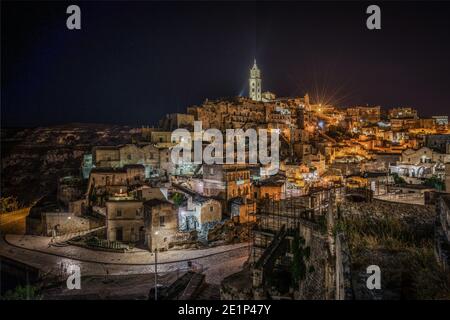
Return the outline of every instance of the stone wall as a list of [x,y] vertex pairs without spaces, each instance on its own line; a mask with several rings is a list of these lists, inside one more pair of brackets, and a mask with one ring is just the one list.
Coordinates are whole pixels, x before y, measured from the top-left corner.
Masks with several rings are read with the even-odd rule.
[[331,275],[330,271],[330,256],[329,245],[327,241],[327,237],[307,225],[301,224],[300,227],[300,234],[305,240],[305,246],[310,248],[310,257],[306,262],[308,272],[307,272],[305,280],[302,281],[300,285],[300,290],[298,296],[299,299],[316,300],[324,300],[330,298],[328,293],[334,289],[329,287],[330,285],[328,280]]
[[77,216],[75,214],[67,212],[53,212],[51,213],[43,213],[42,227],[42,231],[43,235],[48,236],[52,236],[52,230],[56,229],[57,235],[62,235],[70,233],[74,233],[91,229],[97,227],[103,224],[90,219]]
[[351,272],[351,258],[350,253],[347,242],[345,238],[344,234],[341,233],[336,235],[336,261],[335,272],[336,282],[335,289],[336,287],[335,296],[335,300],[349,300],[353,299],[353,292]]
[[450,192],[450,163],[446,163],[445,166],[445,184],[446,192]]
[[386,215],[391,215],[394,217],[403,219],[407,222],[418,224],[433,224],[435,217],[435,210],[434,206],[412,204],[395,202],[374,199],[370,202],[357,202],[345,201],[341,203],[340,208],[341,213],[345,216],[378,217],[382,217]]
[[26,208],[18,210],[12,212],[4,213],[0,214],[0,232],[4,234],[25,234],[26,228],[26,218],[29,214],[30,208]]

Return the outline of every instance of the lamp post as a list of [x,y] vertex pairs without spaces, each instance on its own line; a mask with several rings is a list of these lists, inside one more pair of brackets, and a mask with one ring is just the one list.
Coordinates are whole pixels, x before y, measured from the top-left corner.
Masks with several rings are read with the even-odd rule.
[[[157,256],[158,250],[157,245],[157,241],[156,241],[155,242],[155,273],[154,271],[155,276],[154,280],[155,284],[155,302],[157,299],[157,284],[158,286],[157,279]],[[158,231],[155,231],[154,236],[155,234],[155,241],[158,234]]]

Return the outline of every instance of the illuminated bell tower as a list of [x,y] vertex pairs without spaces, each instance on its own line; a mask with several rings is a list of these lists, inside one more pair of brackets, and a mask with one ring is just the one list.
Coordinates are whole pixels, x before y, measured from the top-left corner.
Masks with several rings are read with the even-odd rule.
[[260,71],[258,68],[256,64],[256,60],[255,58],[253,67],[250,69],[249,88],[249,96],[252,100],[256,101],[260,101],[262,100],[261,89],[261,80]]

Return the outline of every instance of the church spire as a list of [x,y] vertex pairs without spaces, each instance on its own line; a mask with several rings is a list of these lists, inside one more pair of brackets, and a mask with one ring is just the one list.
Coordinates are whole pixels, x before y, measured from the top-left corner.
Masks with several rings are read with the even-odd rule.
[[256,58],[254,58],[254,64],[252,68],[250,69],[249,88],[249,97],[253,100],[257,101],[261,101],[262,100],[261,89],[261,75],[256,63]]

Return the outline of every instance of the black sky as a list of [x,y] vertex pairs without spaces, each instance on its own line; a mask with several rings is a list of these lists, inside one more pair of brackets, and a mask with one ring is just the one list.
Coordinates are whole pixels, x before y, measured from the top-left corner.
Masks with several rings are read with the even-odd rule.
[[[136,125],[152,124],[168,112],[184,112],[187,106],[200,103],[205,99],[246,94],[248,71],[255,56],[262,71],[263,88],[282,96],[302,95],[308,91],[312,97],[326,96],[339,105],[378,104],[384,107],[407,106],[417,107],[422,115],[450,114],[450,3],[436,2],[381,2],[382,30],[370,31],[366,28],[366,7],[373,3],[299,2],[208,2],[52,2],[2,2],[1,19],[1,126],[45,125],[72,122],[114,123]],[[72,31],[66,28],[66,9],[69,4],[79,4],[82,12],[82,30]]]

